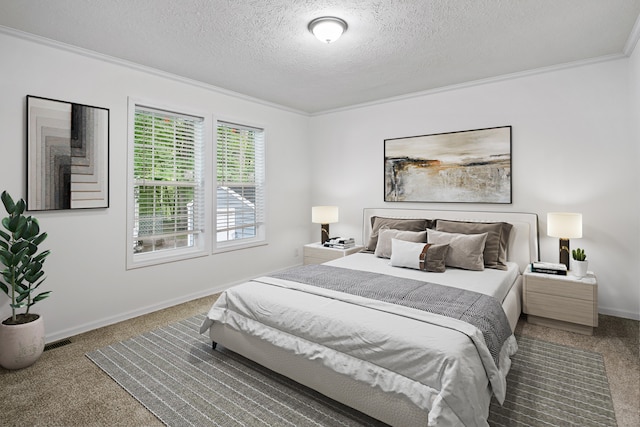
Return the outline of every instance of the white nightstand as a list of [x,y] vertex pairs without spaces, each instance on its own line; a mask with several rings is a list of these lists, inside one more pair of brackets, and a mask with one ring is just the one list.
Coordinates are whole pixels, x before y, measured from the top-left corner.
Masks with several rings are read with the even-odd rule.
[[319,264],[342,257],[344,257],[359,252],[363,249],[363,246],[357,245],[354,247],[347,249],[339,249],[324,247],[319,242],[310,244],[304,245],[303,250],[303,256],[304,254],[303,262],[305,265],[310,264]]
[[584,278],[580,279],[574,276],[569,272],[567,276],[554,275],[530,272],[530,266],[524,274],[523,312],[527,314],[527,321],[530,323],[584,334],[592,335],[594,329],[598,324],[597,279],[591,271]]

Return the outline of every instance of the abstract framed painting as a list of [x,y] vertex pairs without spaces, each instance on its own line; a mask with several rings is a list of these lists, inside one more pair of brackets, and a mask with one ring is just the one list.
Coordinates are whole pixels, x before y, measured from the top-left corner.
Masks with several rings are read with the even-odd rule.
[[38,97],[28,95],[27,100],[27,209],[32,211],[94,208],[109,208],[109,109]]
[[512,202],[511,179],[511,126],[498,127],[400,138],[388,139],[384,140],[384,202],[426,202],[489,203],[508,204]]

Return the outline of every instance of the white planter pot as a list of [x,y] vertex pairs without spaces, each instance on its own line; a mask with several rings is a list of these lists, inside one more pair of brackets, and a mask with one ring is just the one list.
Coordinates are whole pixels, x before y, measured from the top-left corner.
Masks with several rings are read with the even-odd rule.
[[36,320],[28,323],[15,325],[7,325],[0,323],[0,365],[6,369],[19,369],[27,367],[36,362],[44,350],[45,340],[45,331],[43,318],[40,315]]
[[572,271],[573,275],[579,278],[582,278],[586,276],[588,267],[588,261],[582,261],[572,260]]

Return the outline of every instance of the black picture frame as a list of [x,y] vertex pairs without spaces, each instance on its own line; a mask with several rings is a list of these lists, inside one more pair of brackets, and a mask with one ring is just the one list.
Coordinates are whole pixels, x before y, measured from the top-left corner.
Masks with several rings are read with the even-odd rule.
[[512,126],[507,126],[487,128],[389,139],[384,139],[384,202],[478,203],[512,204],[511,156],[512,140]]
[[30,95],[26,97],[27,133],[27,210],[32,211],[103,208],[109,208],[109,109]]

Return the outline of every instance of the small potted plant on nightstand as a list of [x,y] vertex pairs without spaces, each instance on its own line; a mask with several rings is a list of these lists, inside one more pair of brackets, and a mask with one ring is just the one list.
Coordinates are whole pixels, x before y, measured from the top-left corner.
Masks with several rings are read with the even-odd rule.
[[[47,233],[41,232],[37,218],[23,215],[27,205],[22,198],[16,204],[5,190],[0,197],[9,216],[2,219],[2,228],[0,233],[0,289],[9,296],[12,315],[0,323],[0,365],[7,369],[20,369],[31,365],[39,358],[44,349],[45,333],[43,319],[40,315],[30,312],[30,308],[37,302],[49,296],[50,291],[35,293],[44,280],[43,263],[51,251],[47,250],[38,252],[38,246],[47,238]],[[17,309],[24,309],[24,313],[17,313]]]
[[582,278],[586,276],[588,267],[588,262],[586,259],[586,255],[583,249],[579,248],[572,250],[572,259],[573,257],[572,266],[572,270],[574,275],[579,278]]

